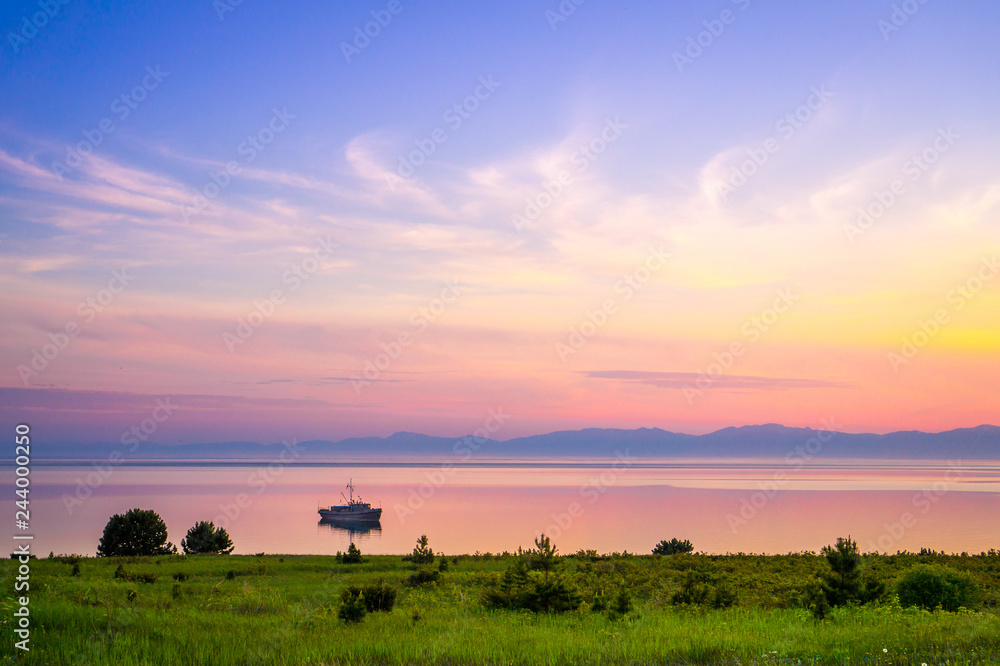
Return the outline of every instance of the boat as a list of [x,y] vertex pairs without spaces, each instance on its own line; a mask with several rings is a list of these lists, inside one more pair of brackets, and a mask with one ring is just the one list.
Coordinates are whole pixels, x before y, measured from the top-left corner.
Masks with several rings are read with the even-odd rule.
[[341,491],[341,496],[346,500],[346,504],[321,507],[317,510],[323,521],[350,522],[359,522],[374,523],[379,521],[382,513],[382,508],[372,507],[370,503],[364,502],[360,496],[358,500],[354,500],[353,495],[355,489],[351,479],[346,488],[351,493],[347,498]]

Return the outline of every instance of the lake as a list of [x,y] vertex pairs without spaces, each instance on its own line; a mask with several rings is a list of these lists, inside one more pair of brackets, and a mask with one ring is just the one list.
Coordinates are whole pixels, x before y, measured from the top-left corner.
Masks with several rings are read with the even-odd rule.
[[[99,471],[93,466],[35,465],[32,471],[31,510],[35,552],[94,554],[107,518],[135,507],[154,509],[164,518],[175,546],[197,520],[210,520],[227,528],[239,553],[330,554],[345,550],[353,538],[363,552],[374,554],[409,553],[420,534],[428,534],[433,549],[450,554],[511,550],[529,546],[540,531],[550,535],[563,554],[585,549],[647,553],[660,539],[690,539],[699,551],[774,553],[814,550],[850,534],[864,551],[937,550],[974,553],[1000,547],[1000,466],[997,462],[891,461],[827,461],[797,468],[782,461],[675,460],[618,462],[551,461],[516,464],[498,462],[461,466],[448,463],[310,464],[297,465],[173,463],[120,466]],[[363,499],[385,509],[378,528],[353,532],[318,522],[317,506],[338,503],[349,478]],[[2,472],[8,483],[14,477],[9,467]]]

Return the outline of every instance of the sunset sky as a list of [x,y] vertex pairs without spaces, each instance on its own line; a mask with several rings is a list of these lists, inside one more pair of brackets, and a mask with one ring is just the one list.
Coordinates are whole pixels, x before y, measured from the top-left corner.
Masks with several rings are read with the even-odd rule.
[[164,4],[52,0],[51,18],[40,3],[16,0],[0,7],[0,282],[4,303],[0,329],[0,421],[31,423],[38,439],[112,442],[168,398],[175,407],[152,438],[164,442],[338,438],[409,431],[458,437],[484,425],[491,409],[507,415],[497,439],[582,427],[656,427],[690,433],[767,422],[820,428],[826,418],[846,431],[941,430],[996,422],[1000,393],[1000,4],[984,1],[803,3],[717,0],[696,3],[522,2],[233,3],[227,0]]

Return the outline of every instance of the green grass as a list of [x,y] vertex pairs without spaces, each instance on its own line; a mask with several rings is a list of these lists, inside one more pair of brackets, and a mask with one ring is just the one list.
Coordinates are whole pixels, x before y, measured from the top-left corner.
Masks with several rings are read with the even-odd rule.
[[[26,654],[13,648],[12,618],[15,562],[3,561],[2,663],[71,665],[136,664],[565,664],[687,663],[772,664],[933,664],[1000,663],[1000,615],[997,610],[1000,585],[1000,556],[965,557],[936,555],[867,556],[865,569],[890,584],[916,563],[933,562],[969,572],[985,594],[976,610],[953,613],[903,609],[891,603],[873,607],[836,609],[827,620],[818,623],[801,605],[802,592],[826,564],[818,555],[804,554],[779,556],[560,557],[560,571],[570,577],[588,603],[598,591],[614,593],[624,581],[632,593],[636,611],[617,623],[585,606],[579,611],[556,616],[488,610],[480,603],[484,587],[510,565],[514,557],[464,556],[437,583],[416,589],[403,584],[416,568],[395,556],[365,556],[364,564],[342,565],[333,557],[287,556],[174,556],[154,558],[81,559],[79,576],[72,576],[72,563],[51,559],[31,561],[32,651]],[[343,587],[383,581],[401,588],[393,612],[369,614],[361,624],[347,625],[337,619],[337,608]],[[721,610],[673,606],[669,601],[691,569],[711,580],[724,581],[737,592],[737,607]],[[119,563],[129,573],[156,576],[154,583],[113,578]],[[182,571],[187,579],[177,582],[173,576]]]

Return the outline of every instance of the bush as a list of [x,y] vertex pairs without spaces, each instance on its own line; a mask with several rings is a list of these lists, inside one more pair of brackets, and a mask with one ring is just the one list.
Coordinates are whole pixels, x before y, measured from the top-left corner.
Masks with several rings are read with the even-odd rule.
[[519,558],[512,566],[508,568],[500,578],[487,587],[484,593],[483,602],[488,608],[512,610],[526,608],[526,598],[528,586],[530,581],[525,561]]
[[154,511],[135,508],[124,514],[114,514],[106,525],[97,552],[98,557],[139,556],[152,556],[174,554],[178,551],[167,539],[167,528],[161,517]]
[[172,577],[175,581],[182,582],[186,581],[189,577],[183,572],[174,573]]
[[428,538],[425,534],[420,536],[411,554],[403,557],[403,561],[412,562],[419,565],[426,564],[432,564],[435,558],[433,550],[428,546]]
[[79,563],[75,563],[72,567],[71,576],[78,577],[81,575],[81,569]]
[[381,583],[374,585],[368,585],[361,589],[361,594],[366,609],[368,613],[378,612],[391,612],[395,604],[397,593],[397,588]]
[[216,529],[213,522],[201,521],[188,530],[185,538],[180,543],[185,554],[230,554],[235,548],[226,530],[221,527]]
[[979,596],[979,589],[969,574],[934,565],[918,565],[907,571],[896,585],[900,603],[904,606],[918,606],[932,611],[939,606],[944,610],[953,612],[963,607],[968,608],[974,606]]
[[518,558],[512,566],[508,568],[502,576],[486,589],[483,599],[484,606],[493,609],[516,610],[529,610],[533,612],[559,613],[578,609],[582,603],[582,598],[575,588],[557,573],[546,579],[528,574],[528,566],[523,558]]
[[140,582],[148,584],[153,584],[156,580],[156,575],[152,574],[142,574],[130,573],[125,570],[122,564],[119,564],[114,573],[114,578],[130,582]]
[[610,620],[615,621],[623,618],[629,614],[633,609],[632,598],[627,586],[622,584],[617,594],[607,610],[607,615]]
[[536,548],[523,551],[519,548],[518,554],[527,559],[529,567],[533,570],[543,570],[547,579],[550,571],[556,566],[557,560],[557,547],[551,543],[550,538],[543,533],[538,537],[534,541]]
[[367,611],[359,589],[354,587],[349,587],[342,592],[341,597],[341,605],[338,611],[338,618],[347,623],[357,623],[362,621]]
[[430,570],[422,569],[408,577],[408,585],[414,587],[437,582],[440,577],[440,572],[435,570]]
[[340,562],[344,564],[351,564],[362,563],[363,561],[361,552],[352,541],[347,552],[340,555]]
[[672,596],[671,603],[677,605],[708,606],[717,609],[728,608],[736,604],[736,595],[725,582],[714,585],[710,584],[705,575],[694,571],[688,571],[681,589]]
[[693,551],[693,544],[688,540],[681,541],[673,537],[670,541],[662,540],[653,548],[652,553],[656,555],[670,555],[684,553],[689,553]]
[[559,575],[554,575],[548,580],[536,581],[525,596],[525,608],[534,612],[559,613],[576,610],[582,605],[582,598],[573,586]]
[[828,605],[833,607],[851,604],[865,604],[877,600],[884,595],[886,585],[872,579],[862,580],[862,560],[855,541],[849,538],[838,538],[836,545],[826,546],[821,551],[832,571],[822,576],[819,584]]

